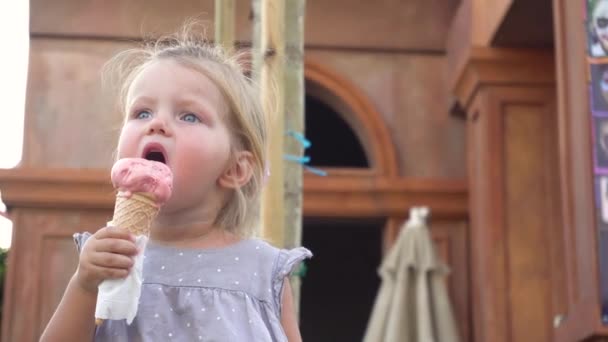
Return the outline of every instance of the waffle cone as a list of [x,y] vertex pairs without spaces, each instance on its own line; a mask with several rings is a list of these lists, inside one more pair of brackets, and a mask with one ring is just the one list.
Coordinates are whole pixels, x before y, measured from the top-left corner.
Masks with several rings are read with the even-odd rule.
[[134,193],[129,196],[122,192],[119,192],[116,197],[115,207],[111,225],[125,229],[135,235],[149,235],[150,228],[160,209],[151,196],[146,193]]

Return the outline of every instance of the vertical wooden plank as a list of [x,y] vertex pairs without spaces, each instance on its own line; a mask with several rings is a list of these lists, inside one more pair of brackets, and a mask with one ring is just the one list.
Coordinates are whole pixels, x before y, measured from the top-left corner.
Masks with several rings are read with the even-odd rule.
[[[285,64],[285,132],[292,132],[304,134],[305,130],[304,122],[304,96],[305,92],[304,79],[304,32],[305,0],[290,0],[285,3],[285,49],[286,57]],[[287,161],[284,165],[285,185],[284,196],[285,202],[284,225],[285,229],[284,244],[288,249],[301,245],[302,235],[302,164]],[[302,144],[293,137],[286,137],[284,144],[284,152],[289,155],[302,156],[304,151]],[[292,277],[291,281],[297,310],[299,309],[300,277]]]
[[264,109],[271,118],[270,123],[269,138],[270,144],[268,156],[270,175],[268,182],[262,193],[262,236],[274,244],[282,247],[284,243],[284,178],[283,162],[284,122],[284,80],[285,58],[284,23],[284,2],[280,0],[262,0],[260,4],[260,49],[254,53],[263,61],[259,72],[260,94]]

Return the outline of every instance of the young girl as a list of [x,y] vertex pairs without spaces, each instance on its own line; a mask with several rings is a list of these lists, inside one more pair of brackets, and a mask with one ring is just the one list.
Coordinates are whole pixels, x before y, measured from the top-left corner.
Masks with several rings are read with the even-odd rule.
[[121,103],[125,111],[125,120],[118,143],[118,158],[138,157],[151,158],[143,153],[153,143],[156,147],[155,157],[169,166],[174,176],[173,195],[162,209],[151,230],[150,241],[145,251],[142,292],[136,319],[128,326],[125,321],[105,321],[97,328],[93,322],[98,285],[105,279],[126,277],[133,263],[133,256],[137,254],[133,236],[116,227],[105,227],[92,234],[76,234],[75,238],[80,254],[79,264],[57,309],[42,336],[43,341],[300,341],[291,290],[287,277],[298,263],[312,254],[306,249],[280,250],[252,237],[259,209],[259,197],[265,172],[266,120],[254,88],[238,63],[239,57],[227,58],[219,48],[207,44],[187,31],[161,40],[151,45],[119,54],[111,64],[126,69],[121,95]]

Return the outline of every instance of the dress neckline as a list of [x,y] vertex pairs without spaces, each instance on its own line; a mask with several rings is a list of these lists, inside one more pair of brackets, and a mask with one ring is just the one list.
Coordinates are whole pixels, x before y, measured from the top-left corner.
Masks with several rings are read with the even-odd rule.
[[172,252],[197,253],[216,253],[229,252],[259,240],[250,238],[243,238],[233,243],[223,246],[219,247],[203,248],[191,247],[193,248],[185,247],[178,247],[164,244],[153,240],[149,240],[147,245],[147,249],[163,251]]

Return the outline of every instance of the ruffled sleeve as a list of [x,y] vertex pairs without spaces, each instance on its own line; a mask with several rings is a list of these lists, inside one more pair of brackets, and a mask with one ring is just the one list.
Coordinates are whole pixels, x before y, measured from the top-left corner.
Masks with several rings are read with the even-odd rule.
[[80,253],[85,243],[92,234],[88,232],[84,232],[82,233],[75,233],[73,236],[74,241],[76,245],[76,247],[79,253]]
[[272,280],[274,305],[280,314],[281,310],[281,302],[283,285],[285,278],[289,276],[303,260],[312,257],[312,253],[307,249],[303,247],[300,247],[289,250],[280,250],[273,272]]

